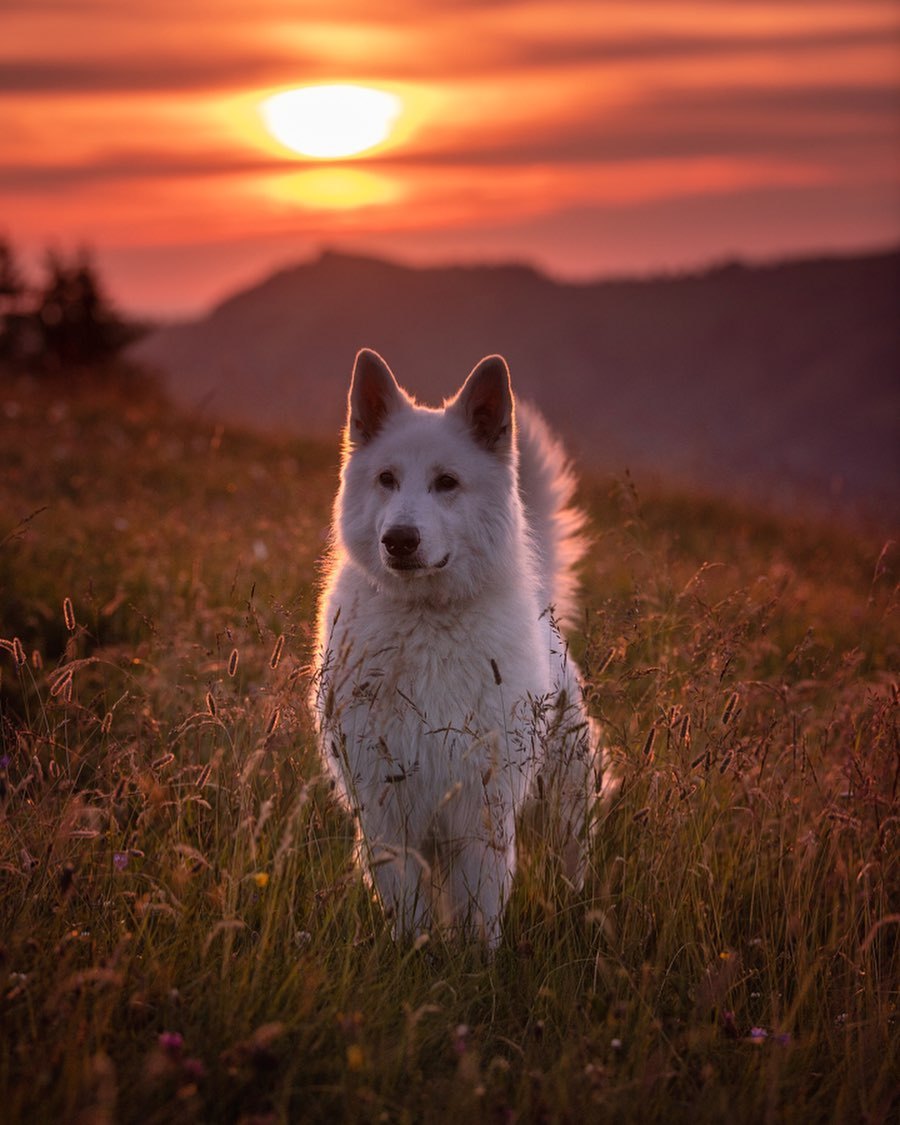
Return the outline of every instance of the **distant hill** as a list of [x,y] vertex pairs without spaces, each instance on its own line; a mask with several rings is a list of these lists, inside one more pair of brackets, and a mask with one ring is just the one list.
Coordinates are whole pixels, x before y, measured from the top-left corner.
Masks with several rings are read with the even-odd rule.
[[335,437],[343,419],[348,378],[354,354],[363,344],[381,351],[403,384],[424,401],[435,404],[454,390],[481,355],[497,351],[507,356],[517,392],[537,402],[580,460],[601,469],[650,471],[789,503],[801,498],[900,514],[900,250],[856,258],[829,258],[750,267],[733,263],[692,275],[581,284],[560,283],[523,266],[414,268],[333,252],[281,272],[225,301],[200,320],[161,328],[134,349],[138,358],[162,370],[172,396],[183,404],[256,426]]

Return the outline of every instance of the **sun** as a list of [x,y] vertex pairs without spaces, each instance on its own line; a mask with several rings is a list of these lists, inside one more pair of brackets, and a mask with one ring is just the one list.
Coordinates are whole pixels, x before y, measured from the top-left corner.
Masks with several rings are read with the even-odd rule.
[[384,142],[389,136],[402,108],[402,102],[395,94],[369,87],[345,84],[311,86],[286,90],[268,97],[260,105],[261,117],[270,134],[284,146],[304,156],[320,159],[333,159],[358,155]]

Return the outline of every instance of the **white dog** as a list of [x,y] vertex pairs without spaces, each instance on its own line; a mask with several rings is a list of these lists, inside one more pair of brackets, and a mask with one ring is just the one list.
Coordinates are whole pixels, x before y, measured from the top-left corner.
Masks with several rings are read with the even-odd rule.
[[334,509],[333,545],[319,610],[315,702],[323,760],[359,826],[359,855],[398,936],[416,936],[437,924],[456,932],[479,934],[491,947],[499,941],[501,917],[516,867],[516,818],[528,803],[530,821],[564,858],[569,878],[578,883],[591,810],[599,788],[599,766],[577,676],[555,624],[572,611],[573,567],[584,551],[581,514],[570,505],[575,484],[561,448],[535,411],[514,406],[507,364],[497,355],[480,362],[455,397],[438,410],[420,407],[399,387],[386,363],[374,351],[362,350],[356,358],[349,398],[340,486]]

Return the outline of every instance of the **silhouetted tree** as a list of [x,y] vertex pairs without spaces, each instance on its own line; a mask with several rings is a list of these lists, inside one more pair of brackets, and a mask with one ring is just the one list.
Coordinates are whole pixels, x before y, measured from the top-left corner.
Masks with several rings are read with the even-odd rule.
[[84,253],[70,265],[51,253],[47,261],[47,280],[39,293],[35,315],[44,366],[52,370],[72,370],[103,367],[140,334],[137,329],[119,318],[104,294],[95,270]]
[[95,269],[86,253],[82,252],[69,261],[53,253],[47,255],[45,281],[37,287],[29,285],[20,269],[10,242],[0,237],[0,362],[9,369],[29,370],[37,373],[96,374],[109,373],[137,375],[136,369],[118,358],[123,349],[146,331],[148,327],[129,322],[119,316],[106,296]]
[[27,314],[25,305],[27,294],[27,288],[10,243],[5,240],[0,240],[0,360],[15,362],[21,358],[26,327]]

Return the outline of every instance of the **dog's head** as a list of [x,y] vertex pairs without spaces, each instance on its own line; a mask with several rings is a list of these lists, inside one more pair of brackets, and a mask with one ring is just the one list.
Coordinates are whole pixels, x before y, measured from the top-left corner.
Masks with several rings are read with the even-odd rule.
[[514,536],[521,536],[521,510],[516,482],[514,404],[507,365],[499,355],[481,360],[457,394],[439,410],[421,407],[399,386],[383,358],[366,348],[356,358],[349,396],[342,476],[336,520],[345,550],[380,587],[411,597],[463,596],[476,592],[497,568],[508,564]]

